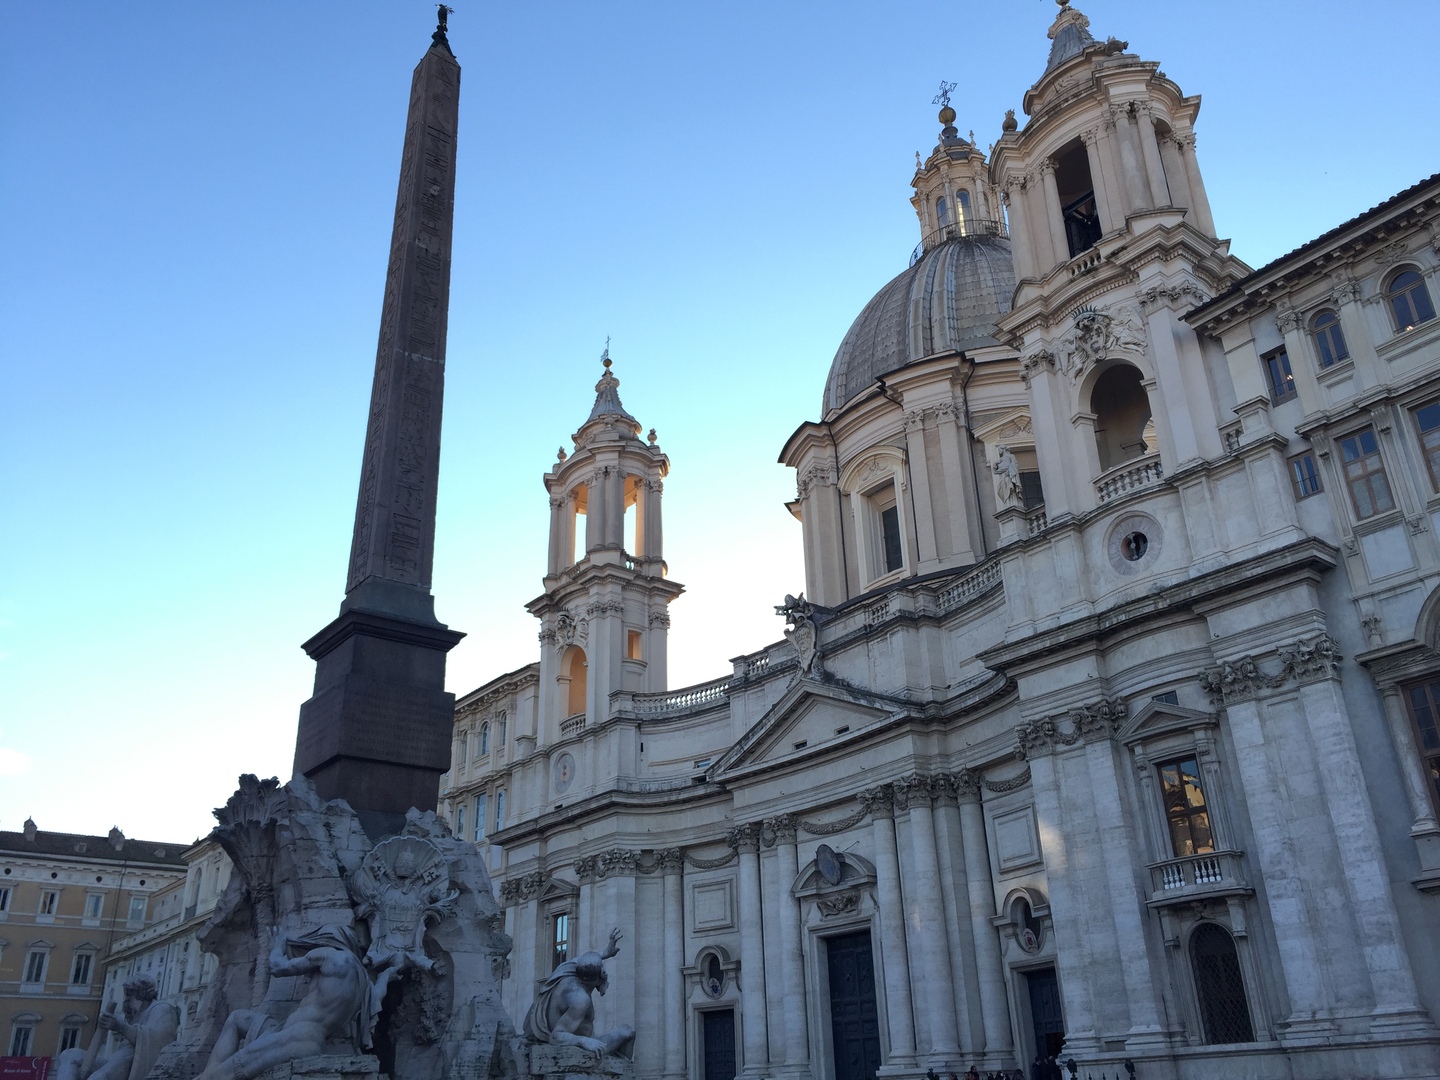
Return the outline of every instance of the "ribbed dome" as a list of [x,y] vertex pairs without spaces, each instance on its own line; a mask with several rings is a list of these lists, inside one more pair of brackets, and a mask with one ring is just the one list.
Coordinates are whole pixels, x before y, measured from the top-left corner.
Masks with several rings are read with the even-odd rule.
[[951,239],[926,252],[921,259],[881,289],[856,318],[837,352],[827,380],[821,415],[844,406],[883,376],[925,357],[952,350],[963,350],[996,344],[993,327],[997,319],[1010,311],[1015,282],[1009,239],[997,235],[981,234]]

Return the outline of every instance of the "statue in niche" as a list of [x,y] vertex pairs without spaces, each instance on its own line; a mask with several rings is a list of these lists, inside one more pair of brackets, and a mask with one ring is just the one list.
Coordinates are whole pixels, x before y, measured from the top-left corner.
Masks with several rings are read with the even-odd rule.
[[593,1029],[595,1014],[592,993],[597,990],[603,995],[608,987],[608,979],[602,961],[618,954],[621,931],[617,928],[611,931],[608,947],[603,953],[591,951],[557,966],[539,991],[524,1020],[524,1033],[531,1042],[573,1046],[593,1053],[599,1058],[608,1053],[633,1058],[635,1029],[625,1026],[596,1037]]
[[998,449],[997,459],[991,466],[996,478],[996,493],[1001,507],[1007,507],[1015,504],[1021,495],[1021,481],[1018,461],[1006,445],[1001,444]]
[[351,885],[359,900],[357,914],[369,924],[372,942],[364,960],[374,977],[370,1010],[372,1021],[378,1016],[390,981],[404,972],[416,970],[439,976],[444,974],[444,964],[425,955],[424,938],[428,925],[453,912],[458,890],[452,889],[445,858],[434,844],[418,837],[396,836],[381,842],[367,854]]
[[[98,1017],[98,1028],[88,1052],[73,1048],[60,1053],[57,1065],[56,1080],[142,1080],[149,1072],[163,1049],[175,1040],[179,1026],[179,1012],[173,1004],[158,1002],[158,989],[154,979],[141,974],[123,983],[124,999],[120,1017],[116,1017],[113,1003]],[[120,1035],[120,1045],[107,1057],[99,1058],[100,1044],[110,1031]]]
[[818,632],[814,618],[814,606],[806,601],[803,594],[797,597],[787,594],[783,604],[775,607],[776,612],[788,621],[783,634],[796,650],[800,665],[800,674],[818,676],[823,673],[818,650]]
[[[369,1049],[374,1018],[371,1014],[371,979],[365,967],[354,932],[348,927],[329,923],[301,936],[289,937],[278,928],[272,931],[269,970],[271,977],[312,976],[308,991],[282,1024],[262,1008],[234,1010],[226,1020],[204,1071],[196,1080],[250,1080],[270,1068],[301,1058],[323,1054],[328,1039],[348,1038],[353,1054]],[[301,955],[289,957],[292,947]]]

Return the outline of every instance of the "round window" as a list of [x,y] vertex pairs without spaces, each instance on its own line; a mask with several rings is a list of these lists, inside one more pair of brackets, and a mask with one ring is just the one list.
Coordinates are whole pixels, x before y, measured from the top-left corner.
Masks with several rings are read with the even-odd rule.
[[1147,536],[1142,532],[1134,531],[1123,536],[1120,543],[1120,550],[1123,558],[1132,562],[1140,560],[1145,554],[1148,549],[1149,543]]
[[1161,546],[1162,532],[1159,522],[1147,514],[1133,513],[1120,518],[1111,525],[1106,543],[1107,554],[1112,568],[1119,574],[1132,575],[1152,566]]

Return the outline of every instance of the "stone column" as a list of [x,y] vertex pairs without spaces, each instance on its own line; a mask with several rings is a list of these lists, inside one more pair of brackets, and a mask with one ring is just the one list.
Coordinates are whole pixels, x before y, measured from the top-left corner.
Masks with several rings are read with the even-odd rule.
[[886,1015],[890,1045],[889,1066],[896,1067],[912,1064],[915,1059],[915,1040],[904,910],[894,820],[893,793],[887,785],[861,793],[871,815],[881,928],[881,954],[886,1000]]
[[948,507],[951,550],[945,557],[954,560],[951,566],[980,561],[984,556],[984,540],[977,507],[972,510],[973,496],[966,495],[975,491],[976,479],[971,437],[960,404],[953,401],[945,401],[936,406],[937,432],[940,445],[945,494]]
[[1370,800],[1348,714],[1340,694],[1338,673],[1303,686],[1301,698],[1315,747],[1322,787],[1333,826],[1354,921],[1370,974],[1375,1003],[1375,1027],[1429,1029],[1429,1018],[1420,1005],[1410,963],[1406,952]]
[[[658,479],[648,479],[643,482],[644,504],[644,544],[643,551],[638,553],[649,559],[661,559],[663,550],[662,544],[663,538],[661,508],[662,482]],[[661,568],[657,565],[646,569],[647,576],[661,576]]]
[[1410,831],[1412,835],[1433,833],[1440,829],[1433,809],[1423,763],[1416,749],[1410,718],[1398,686],[1391,685],[1383,688],[1384,710],[1392,741],[1395,748],[1407,798],[1414,821]]
[[739,891],[741,942],[741,965],[740,969],[743,1060],[742,1075],[748,1078],[766,1076],[769,1072],[766,987],[762,911],[762,896],[759,861],[759,826],[748,822],[731,830],[726,837],[739,851]]
[[[904,422],[909,472],[913,501],[917,547],[917,569],[922,574],[938,569],[938,549],[935,517],[928,468],[928,456],[925,449],[925,419],[923,409],[912,409],[905,413]],[[897,485],[897,496],[902,494]]]
[[684,1078],[686,1071],[686,1011],[682,970],[684,966],[683,851],[679,847],[661,850],[658,855],[662,876],[663,966],[663,1002],[661,1012],[661,1027],[665,1034],[664,1069],[666,1078]]
[[897,802],[908,803],[911,873],[906,876],[912,883],[913,913],[907,922],[919,933],[923,946],[915,951],[921,959],[918,985],[924,987],[930,1042],[928,1064],[941,1072],[958,1066],[958,1045],[952,963],[948,948],[940,887],[940,876],[932,802],[934,795],[930,778],[915,776],[896,785]]
[[1143,159],[1147,176],[1150,195],[1154,207],[1164,207],[1173,205],[1165,174],[1155,130],[1151,103],[1146,101],[1137,103],[1136,118]]
[[1135,128],[1127,104],[1111,105],[1111,117],[1114,124],[1121,163],[1124,200],[1130,214],[1145,209],[1148,196],[1148,185],[1143,175],[1143,170],[1135,143]]
[[1389,380],[1388,364],[1379,358],[1366,315],[1359,301],[1360,289],[1358,282],[1348,278],[1340,278],[1331,291],[1330,298],[1336,305],[1349,355],[1361,386],[1373,387]]
[[1032,246],[1029,223],[1025,219],[1025,210],[1021,203],[1019,181],[1010,178],[1000,196],[1003,204],[1007,209],[1008,227],[1011,239],[1017,279],[1039,275],[1036,269],[1038,263]]
[[777,849],[778,895],[783,1002],[786,1073],[795,1076],[809,1076],[808,1016],[803,961],[800,906],[789,890],[798,876],[797,826],[793,815],[786,814],[768,820],[766,824],[775,833]]
[[1107,192],[1106,198],[1117,229],[1124,227],[1130,208],[1119,147],[1119,135],[1114,110],[1106,110],[1098,134],[1097,144]]
[[987,1066],[1002,1067],[1012,1058],[1012,1040],[998,935],[990,922],[996,907],[994,889],[980,797],[980,778],[967,770],[954,777],[959,806],[973,945],[980,993]]
[[1060,201],[1055,175],[1057,164],[1054,158],[1046,158],[1039,165],[1044,204],[1043,209],[1048,226],[1053,255],[1051,262],[1045,268],[1045,272],[1049,271],[1053,266],[1070,258],[1068,241],[1064,225],[1063,210]]
[[1081,138],[1085,148],[1096,200],[1097,212],[1100,219],[1102,234],[1107,234],[1123,224],[1124,218],[1123,211],[1117,212],[1111,205],[1112,193],[1106,176],[1098,143],[1098,132],[1092,128],[1081,133]]
[[585,542],[585,555],[603,546],[605,525],[604,470],[597,466],[587,482],[587,496]]
[[566,501],[563,496],[552,496],[550,500],[551,514],[547,568],[548,575],[555,575],[565,568],[567,561],[563,550],[564,522],[564,509]]
[[605,479],[606,524],[605,541],[607,547],[615,550],[624,549],[625,512],[624,473],[618,461],[608,468]]
[[959,1026],[959,1044],[962,1051],[982,1051],[984,1044],[983,1016],[981,1010],[978,978],[970,929],[971,923],[961,826],[953,776],[937,777],[935,815],[936,836],[946,937],[951,962],[956,995],[956,1013]]
[[1182,135],[1175,135],[1175,141],[1185,170],[1186,184],[1190,194],[1196,224],[1207,236],[1216,236],[1214,221],[1195,154],[1195,137],[1192,132]]
[[1192,226],[1196,224],[1193,208],[1193,196],[1189,189],[1188,180],[1182,156],[1173,135],[1167,135],[1160,139],[1160,151],[1162,163],[1170,191],[1172,205],[1182,205],[1186,208],[1188,217]]

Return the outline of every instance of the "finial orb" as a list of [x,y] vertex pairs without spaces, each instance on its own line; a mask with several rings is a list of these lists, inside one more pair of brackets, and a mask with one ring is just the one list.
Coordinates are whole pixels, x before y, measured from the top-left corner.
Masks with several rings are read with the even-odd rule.
[[606,370],[608,372],[612,365],[612,361],[607,355],[602,361],[603,366]]
[[957,115],[954,109],[947,104],[939,111],[938,118],[941,123],[948,126],[954,123]]
[[1056,0],[1059,7],[1064,8],[1068,7],[1070,0]]

